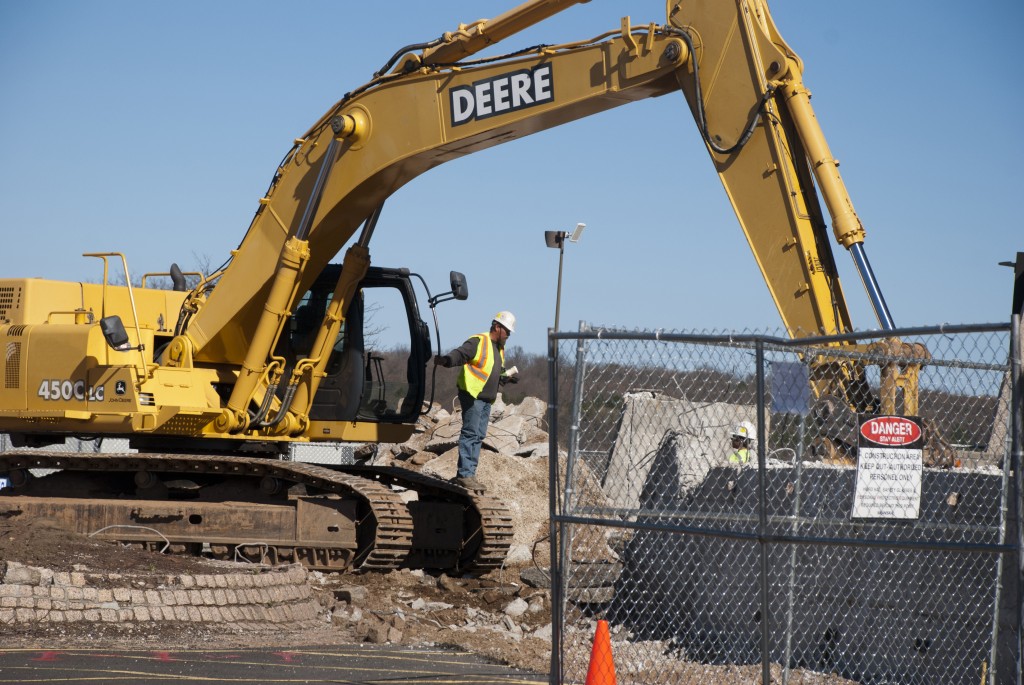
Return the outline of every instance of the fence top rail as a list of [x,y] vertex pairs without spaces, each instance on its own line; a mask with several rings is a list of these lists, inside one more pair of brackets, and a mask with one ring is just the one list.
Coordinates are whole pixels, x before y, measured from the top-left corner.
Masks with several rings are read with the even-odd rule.
[[953,324],[900,328],[888,330],[858,331],[839,335],[815,336],[792,338],[752,333],[721,334],[691,333],[657,330],[626,330],[615,328],[591,327],[581,321],[581,329],[577,331],[555,331],[548,329],[549,340],[649,340],[675,342],[725,344],[748,343],[765,343],[781,346],[805,346],[811,344],[879,339],[898,337],[993,332],[1009,332],[1012,328],[1011,323]]

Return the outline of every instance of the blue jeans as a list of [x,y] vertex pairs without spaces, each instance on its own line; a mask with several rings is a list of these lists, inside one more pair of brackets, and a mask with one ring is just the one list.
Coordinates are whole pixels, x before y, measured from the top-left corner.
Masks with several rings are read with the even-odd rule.
[[477,469],[482,442],[486,436],[492,404],[474,398],[460,388],[458,397],[462,410],[462,426],[458,446],[459,455],[457,477],[462,478],[474,477]]

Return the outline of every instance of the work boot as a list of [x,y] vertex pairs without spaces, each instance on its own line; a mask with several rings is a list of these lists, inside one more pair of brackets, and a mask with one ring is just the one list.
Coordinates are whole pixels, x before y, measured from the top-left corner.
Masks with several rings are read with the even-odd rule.
[[486,489],[484,485],[474,477],[472,476],[463,478],[462,477],[456,478],[456,483],[461,486],[471,491],[483,493]]

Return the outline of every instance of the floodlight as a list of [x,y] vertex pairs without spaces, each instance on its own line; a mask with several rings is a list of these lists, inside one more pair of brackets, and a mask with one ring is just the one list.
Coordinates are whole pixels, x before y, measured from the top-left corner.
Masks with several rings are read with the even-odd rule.
[[586,227],[586,223],[578,223],[575,228],[569,240],[569,241],[574,243],[579,241]]
[[547,247],[552,248],[560,248],[566,232],[558,231],[545,231],[545,242]]

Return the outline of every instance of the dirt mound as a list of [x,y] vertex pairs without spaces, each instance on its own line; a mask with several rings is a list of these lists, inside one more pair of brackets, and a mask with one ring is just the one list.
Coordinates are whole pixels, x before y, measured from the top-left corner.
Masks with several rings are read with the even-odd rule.
[[57,571],[87,570],[94,573],[161,573],[172,574],[203,571],[210,568],[209,563],[199,558],[167,555],[149,551],[133,549],[90,538],[62,528],[48,520],[21,515],[16,518],[4,520],[0,518],[0,559],[16,561],[22,564]]

